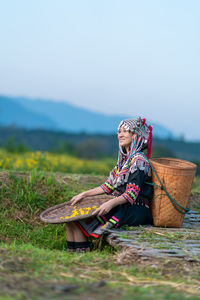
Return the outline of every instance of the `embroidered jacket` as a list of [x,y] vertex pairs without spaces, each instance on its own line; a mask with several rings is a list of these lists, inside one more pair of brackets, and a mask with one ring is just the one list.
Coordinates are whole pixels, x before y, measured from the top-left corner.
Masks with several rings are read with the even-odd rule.
[[[148,162],[146,161],[145,156],[140,153],[135,155],[132,163],[129,168],[129,173],[124,180],[119,186],[115,187],[114,186],[111,174],[108,178],[105,183],[101,184],[102,189],[108,194],[112,194],[116,190],[126,199],[130,202],[131,205],[136,204],[141,204],[149,207],[149,201],[153,196],[153,187],[145,182],[152,182],[151,175],[151,168]],[[113,174],[113,170],[117,170],[116,166],[111,172]],[[144,200],[147,199],[147,201]],[[117,172],[116,175],[117,177]]]

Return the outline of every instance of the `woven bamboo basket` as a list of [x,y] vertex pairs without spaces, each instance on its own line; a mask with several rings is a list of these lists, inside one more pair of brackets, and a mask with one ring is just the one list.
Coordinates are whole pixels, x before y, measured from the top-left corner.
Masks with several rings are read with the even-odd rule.
[[92,213],[104,203],[113,198],[113,196],[105,195],[99,195],[97,196],[87,197],[82,200],[76,204],[72,206],[69,202],[65,202],[49,208],[44,211],[40,214],[40,218],[43,222],[48,223],[53,223],[55,224],[69,222],[91,217]]
[[[190,162],[184,160],[172,158],[155,158],[150,160],[150,161],[154,168],[163,185],[164,185],[168,192],[176,202],[185,208],[187,207],[189,199],[196,170],[196,165]],[[152,202],[151,209],[153,218],[154,226],[175,227],[180,228],[182,225],[184,214],[180,212],[174,207],[169,198],[166,194],[164,190],[158,187],[154,186],[154,199]],[[154,184],[160,185],[154,171],[152,171],[152,180]]]

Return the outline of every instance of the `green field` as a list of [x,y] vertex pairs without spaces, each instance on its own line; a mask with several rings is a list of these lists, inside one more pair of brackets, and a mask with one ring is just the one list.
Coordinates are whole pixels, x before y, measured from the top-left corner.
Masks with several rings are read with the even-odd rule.
[[[30,171],[8,170],[2,169],[0,173],[0,199],[1,203],[0,220],[0,299],[113,299],[168,299],[200,299],[200,263],[185,262],[170,260],[143,262],[136,257],[127,257],[126,253],[121,253],[120,249],[116,250],[102,240],[94,241],[94,251],[86,254],[70,254],[66,252],[65,241],[66,239],[64,225],[43,224],[39,218],[40,213],[46,208],[68,200],[81,191],[94,187],[104,182],[106,177],[102,175],[70,174],[47,172],[34,169]],[[193,188],[193,194],[200,195],[199,187],[200,179],[196,177]],[[191,203],[193,209],[199,209],[200,202]]]

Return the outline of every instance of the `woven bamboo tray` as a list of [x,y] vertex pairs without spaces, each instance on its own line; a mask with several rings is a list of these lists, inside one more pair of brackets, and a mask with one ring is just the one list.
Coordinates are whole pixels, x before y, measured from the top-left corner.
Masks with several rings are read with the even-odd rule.
[[87,197],[82,200],[76,204],[72,206],[71,206],[69,202],[66,202],[49,208],[44,211],[40,214],[40,218],[43,222],[48,223],[53,223],[55,224],[69,222],[78,220],[90,217],[95,210],[100,207],[100,205],[106,202],[114,197],[115,196],[103,195],[99,195],[97,196]]
[[[150,160],[162,183],[166,188],[169,193],[173,198],[177,202],[185,208],[187,207],[192,187],[192,185],[196,170],[196,165],[190,162],[184,160],[172,158],[155,158]],[[159,187],[154,186],[154,199],[155,199],[152,203],[151,208],[153,220],[155,226],[172,227],[181,227],[183,222],[184,214],[178,211],[173,205],[167,195],[159,195],[161,194],[165,194],[165,191],[160,189]],[[160,184],[153,170],[152,172],[152,180],[154,184],[160,185]]]

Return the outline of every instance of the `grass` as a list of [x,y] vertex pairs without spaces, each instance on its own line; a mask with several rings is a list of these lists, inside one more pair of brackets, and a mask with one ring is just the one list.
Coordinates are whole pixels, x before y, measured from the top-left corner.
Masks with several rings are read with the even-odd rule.
[[[30,173],[22,172],[5,171],[0,173],[0,203],[1,207],[0,218],[0,299],[108,299],[133,299],[133,294],[135,299],[199,299],[199,283],[200,268],[199,264],[188,263],[177,261],[153,261],[148,264],[144,262],[138,262],[136,257],[132,257],[119,263],[120,252],[106,244],[100,252],[100,243],[94,243],[94,252],[83,254],[70,254],[65,251],[65,232],[63,224],[57,225],[45,224],[40,221],[39,214],[46,208],[68,200],[81,191],[98,185],[104,181],[105,177],[97,176],[73,174],[49,173],[34,170]],[[155,233],[147,234],[140,228],[136,229],[144,240],[148,238],[154,240]],[[166,237],[171,240],[175,239],[182,241],[182,233]]]
[[[63,179],[60,174],[55,174],[51,173],[44,175],[44,172],[32,171],[29,176],[25,173],[5,172],[3,178],[3,182],[1,178],[0,199],[1,210],[0,215],[0,240],[8,242],[13,240],[17,243],[26,242],[34,245],[52,249],[63,249],[65,242],[64,226],[63,224],[55,226],[55,225],[41,223],[39,216],[43,210],[49,207],[69,200],[76,194],[85,188],[88,189],[96,185],[96,178],[93,183],[90,183],[93,176],[82,176],[84,179],[80,182],[80,175],[65,175]],[[101,175],[98,180],[102,180]],[[88,183],[84,181],[88,179]],[[54,235],[54,239],[50,238]]]
[[195,177],[192,189],[192,192],[195,194],[200,194],[200,176],[196,177]]
[[[74,297],[94,295],[98,299],[107,299],[107,297],[122,299],[131,299],[131,295],[137,295],[137,299],[187,299],[189,294],[191,299],[198,299],[195,289],[198,287],[195,283],[197,279],[197,273],[195,278],[189,278],[188,274],[183,274],[178,278],[176,274],[172,274],[170,280],[164,264],[160,266],[159,269],[151,266],[140,266],[134,263],[129,266],[120,266],[113,263],[113,259],[114,255],[109,247],[101,251],[97,250],[93,253],[79,254],[69,254],[64,251],[38,248],[30,244],[25,244],[17,245],[13,243],[9,245],[1,244],[1,261],[0,276],[1,282],[0,284],[1,290],[0,294],[6,294],[6,289],[4,283],[10,282],[10,286],[15,280],[15,291],[14,296],[17,299],[24,299],[17,296],[16,291],[21,291],[21,295],[26,298],[26,291],[28,290],[30,299],[36,297],[40,299],[48,298],[50,294],[55,297],[57,293],[62,296],[67,295],[63,291],[57,292],[55,288],[66,286],[70,286],[74,285],[76,287],[73,293],[68,293]],[[31,289],[32,284],[35,286],[36,290]],[[12,288],[9,295],[12,295]],[[103,293],[105,298],[101,298]]]

